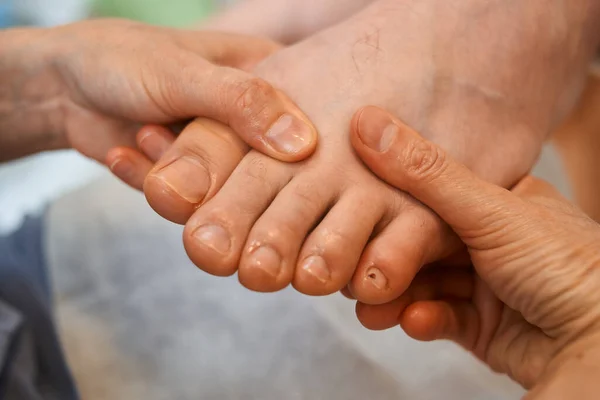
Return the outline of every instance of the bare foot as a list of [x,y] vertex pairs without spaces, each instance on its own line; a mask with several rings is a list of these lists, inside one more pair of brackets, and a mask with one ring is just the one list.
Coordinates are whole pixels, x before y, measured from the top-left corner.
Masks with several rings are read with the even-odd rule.
[[[184,232],[184,244],[191,259],[203,270],[216,275],[229,275],[238,271],[241,283],[252,290],[275,291],[291,284],[305,294],[324,295],[338,291],[349,283],[352,294],[363,303],[384,303],[400,296],[422,266],[451,252],[452,243],[445,227],[432,212],[402,192],[393,189],[374,177],[355,156],[348,140],[349,123],[355,111],[367,103],[388,108],[492,182],[508,185],[516,181],[533,164],[558,108],[556,99],[568,85],[562,75],[574,75],[569,68],[547,69],[548,59],[558,55],[531,38],[521,36],[518,27],[527,25],[515,19],[513,7],[523,7],[521,2],[495,10],[484,7],[475,19],[470,13],[465,21],[461,7],[438,1],[413,2],[381,1],[349,21],[276,54],[257,68],[256,73],[283,90],[302,108],[320,131],[320,144],[316,154],[304,163],[284,164],[256,152],[239,145],[223,126],[201,120],[187,129],[146,181],[145,188],[150,203],[161,215],[182,221],[193,212]],[[187,154],[188,174],[158,180],[171,154]],[[498,36],[499,44],[481,40],[480,26],[511,34]],[[527,69],[496,70],[499,63],[525,62]],[[490,58],[471,60],[467,56],[492,47]],[[539,67],[545,72],[544,79],[530,80],[530,70]],[[186,193],[174,193],[165,182],[178,182]],[[365,120],[377,120],[375,107],[365,109]],[[504,28],[508,21],[516,25],[516,31]],[[542,49],[542,56],[533,55],[531,48]],[[564,86],[549,85],[547,81],[559,82]],[[354,120],[361,125],[362,116]]]
[[562,127],[553,135],[552,140],[562,160],[570,179],[576,202],[586,213],[596,221],[600,221],[600,69],[591,70],[587,83],[586,89],[574,113]]

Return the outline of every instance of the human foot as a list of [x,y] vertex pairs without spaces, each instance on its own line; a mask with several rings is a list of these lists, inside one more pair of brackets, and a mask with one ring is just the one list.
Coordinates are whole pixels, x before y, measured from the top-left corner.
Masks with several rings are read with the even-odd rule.
[[[557,109],[556,98],[570,87],[540,85],[519,69],[489,74],[490,67],[506,60],[521,63],[534,44],[531,37],[500,36],[501,46],[496,48],[486,40],[482,42],[477,27],[495,25],[505,32],[504,23],[515,14],[509,5],[500,10],[482,9],[476,22],[470,13],[466,21],[459,8],[435,1],[413,5],[409,14],[401,2],[381,1],[352,20],[275,55],[257,69],[256,73],[284,90],[299,104],[319,129],[321,137],[320,148],[310,160],[296,164],[283,164],[254,152],[247,154],[218,193],[218,184],[199,184],[201,194],[217,194],[212,198],[204,197],[196,203],[181,199],[183,203],[202,205],[188,222],[184,235],[185,246],[192,260],[204,270],[217,275],[230,275],[239,269],[239,278],[244,285],[254,290],[269,291],[280,289],[292,282],[297,289],[306,294],[326,294],[339,290],[350,280],[358,263],[351,286],[352,293],[362,302],[381,303],[394,299],[403,292],[422,265],[438,258],[448,252],[444,227],[430,211],[401,192],[393,190],[373,177],[354,156],[346,134],[352,113],[365,103],[385,105],[489,180],[506,185],[515,182],[533,163],[545,134]],[[476,63],[454,56],[455,50],[477,55],[489,47],[486,58]],[[543,56],[526,58],[530,68],[554,50],[535,43]],[[566,67],[562,66],[556,70],[544,70],[544,77],[560,82]],[[468,35],[455,30],[462,23],[469,25]],[[161,200],[157,198],[149,200],[157,210]],[[422,29],[436,22],[434,33]],[[424,51],[431,42],[435,43],[433,52]],[[209,154],[209,149],[199,144],[203,155]],[[513,74],[507,85],[503,74]],[[441,10],[447,11],[446,18],[440,19]]]
[[596,221],[600,221],[600,204],[598,200],[600,196],[599,188],[600,176],[600,116],[597,112],[600,108],[600,68],[590,72],[585,91],[575,111],[567,121],[552,137],[552,141],[560,156],[567,171],[576,202],[586,213]]

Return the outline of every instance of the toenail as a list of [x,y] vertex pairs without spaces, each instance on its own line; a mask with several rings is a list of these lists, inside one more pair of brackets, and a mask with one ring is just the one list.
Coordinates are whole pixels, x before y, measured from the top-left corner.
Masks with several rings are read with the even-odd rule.
[[302,265],[302,269],[307,272],[318,280],[323,283],[327,283],[331,278],[331,274],[324,259],[319,256],[310,256],[304,260]]
[[205,225],[198,228],[193,234],[194,238],[199,241],[205,246],[210,248],[219,253],[226,254],[229,252],[231,245],[231,241],[230,236],[226,230],[220,226],[214,225]]
[[273,124],[265,135],[265,139],[270,146],[278,152],[288,154],[297,154],[306,148],[311,145],[314,136],[311,128],[302,120],[290,114],[284,114]]
[[374,107],[369,107],[363,111],[359,118],[358,127],[358,134],[362,142],[368,147],[378,152],[384,152],[388,150],[395,140],[399,132],[399,128],[392,120],[388,114],[384,111]]
[[281,258],[279,254],[276,250],[269,246],[262,246],[253,251],[252,250],[249,260],[250,265],[254,268],[258,268],[269,275],[275,278],[278,276],[281,270]]
[[380,290],[386,289],[388,283],[387,279],[383,273],[377,267],[372,267],[367,270],[365,280],[369,281],[375,287]]
[[158,171],[155,176],[162,181],[184,199],[190,203],[197,204],[203,200],[210,187],[210,178],[208,173],[204,166],[197,160],[189,156],[185,156],[175,160],[175,161]]

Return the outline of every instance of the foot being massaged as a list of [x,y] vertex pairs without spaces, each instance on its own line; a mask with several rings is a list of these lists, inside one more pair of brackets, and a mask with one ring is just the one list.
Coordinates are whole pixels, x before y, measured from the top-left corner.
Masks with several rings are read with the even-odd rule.
[[[549,185],[528,177],[546,139],[577,109],[600,38],[600,3],[590,0],[565,3],[542,0],[498,2],[467,1],[456,4],[438,0],[411,2],[399,0],[296,1],[248,0],[208,20],[200,31],[160,28],[123,20],[94,20],[48,29],[16,29],[1,31],[0,60],[0,158],[6,161],[41,151],[72,148],[107,165],[121,180],[144,192],[150,206],[165,219],[185,226],[182,242],[191,261],[208,274],[227,277],[236,273],[241,285],[256,292],[276,292],[290,285],[303,294],[321,296],[340,292],[357,302],[357,317],[369,329],[385,329],[399,325],[415,340],[453,339],[498,372],[507,374],[530,391],[531,398],[550,399],[558,393],[593,398],[595,368],[576,374],[583,364],[600,362],[595,353],[598,320],[596,267],[600,228],[586,214],[564,200]],[[42,277],[31,290],[13,292],[10,274],[0,285],[0,302],[14,308],[46,350],[37,357],[45,364],[62,366],[45,375],[46,386],[18,380],[19,374],[36,374],[37,369],[7,366],[6,393],[61,393],[60,398],[78,398],[63,358],[54,328]],[[0,259],[0,266],[19,271],[18,262]],[[44,323],[38,323],[37,305],[45,311]]]

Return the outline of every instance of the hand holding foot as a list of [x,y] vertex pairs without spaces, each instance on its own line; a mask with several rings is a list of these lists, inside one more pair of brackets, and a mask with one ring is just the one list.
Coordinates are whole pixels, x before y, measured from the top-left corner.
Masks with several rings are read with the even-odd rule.
[[434,144],[424,139],[410,128],[382,110],[370,107],[360,113],[364,123],[352,131],[352,143],[359,156],[374,173],[390,184],[409,193],[437,213],[453,230],[466,246],[474,271],[441,266],[421,273],[404,295],[390,304],[378,306],[358,304],[357,315],[366,326],[381,329],[399,324],[412,336],[420,340],[451,339],[464,346],[497,371],[506,373],[529,389],[558,370],[561,363],[577,357],[589,346],[600,343],[600,284],[598,248],[600,244],[600,226],[564,199],[549,185],[533,178],[525,178],[511,192],[482,180]]
[[[298,161],[311,154],[316,145],[316,132],[309,121],[287,97],[262,80],[237,68],[250,68],[278,48],[273,42],[236,35],[159,28],[124,20],[94,20],[48,29],[18,29],[2,31],[0,53],[6,61],[0,65],[1,86],[5,89],[0,92],[0,127],[9,133],[0,140],[0,160],[21,156],[35,151],[71,147],[99,161],[104,161],[109,148],[133,144],[135,133],[141,124],[153,123],[168,124],[200,116],[209,117],[232,127],[246,143],[275,158],[287,161]],[[112,159],[111,165],[117,166],[118,159]]]
[[[299,164],[284,164],[253,151],[240,158],[246,150],[230,140],[225,128],[202,120],[182,134],[144,182],[149,203],[162,215],[177,222],[187,222],[183,240],[191,259],[202,269],[218,276],[237,273],[243,285],[258,291],[276,291],[291,283],[304,294],[321,295],[335,292],[349,283],[353,296],[366,303],[386,303],[402,294],[422,266],[442,258],[453,250],[452,236],[436,215],[402,191],[394,190],[373,177],[353,153],[347,136],[348,122],[357,108],[369,103],[383,105],[398,113],[485,179],[507,186],[516,182],[532,165],[549,128],[576,91],[579,71],[591,54],[593,45],[584,40],[586,29],[558,32],[551,26],[533,33],[525,27],[547,24],[553,16],[581,18],[583,6],[547,10],[545,2],[496,2],[491,6],[474,0],[457,4],[434,0],[415,2],[379,0],[348,21],[274,54],[256,68],[255,73],[285,91],[305,111],[320,131],[320,145],[314,156]],[[175,183],[186,192],[169,189],[160,174],[183,155],[196,164],[199,172]],[[206,135],[199,132],[209,132],[217,151],[201,141]],[[506,36],[508,22],[515,28]],[[538,79],[531,79],[532,67]]]

